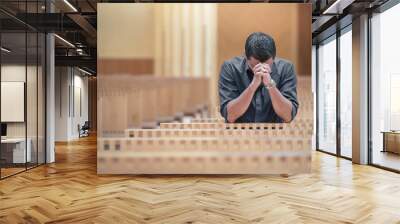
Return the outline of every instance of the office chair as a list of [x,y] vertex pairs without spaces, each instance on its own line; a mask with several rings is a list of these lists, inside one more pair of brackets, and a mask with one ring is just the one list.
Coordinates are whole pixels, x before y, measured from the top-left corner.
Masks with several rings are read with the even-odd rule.
[[79,130],[79,138],[82,137],[87,137],[89,134],[90,124],[89,126],[89,121],[85,121],[84,125],[83,126],[79,128],[79,124],[78,126]]

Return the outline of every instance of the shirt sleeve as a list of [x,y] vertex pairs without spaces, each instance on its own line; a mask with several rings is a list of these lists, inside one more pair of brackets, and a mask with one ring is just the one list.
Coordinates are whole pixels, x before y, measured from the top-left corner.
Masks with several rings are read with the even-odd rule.
[[238,87],[233,77],[233,72],[228,63],[224,62],[221,68],[218,85],[219,89],[220,108],[220,112],[223,117],[225,118],[225,121],[227,121],[227,106],[230,101],[237,98],[240,94]]
[[291,118],[291,122],[294,119],[297,114],[297,112],[299,105],[297,98],[297,79],[293,64],[289,64],[291,65],[287,67],[289,68],[285,70],[283,78],[283,79],[278,87],[282,95],[288,99],[292,104]]

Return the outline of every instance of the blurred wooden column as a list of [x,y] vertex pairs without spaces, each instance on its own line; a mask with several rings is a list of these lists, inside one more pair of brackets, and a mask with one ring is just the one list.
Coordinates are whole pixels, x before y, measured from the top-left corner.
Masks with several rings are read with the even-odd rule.
[[[155,72],[157,76],[188,77],[212,77],[216,80],[217,68],[217,4],[197,4],[185,3],[183,4],[155,4],[155,11],[154,27],[155,31]],[[215,80],[210,89],[203,91],[210,91],[210,101],[214,107],[217,102],[217,88]]]
[[217,4],[204,4],[203,16],[204,26],[204,51],[203,55],[204,59],[204,75],[210,78],[210,86],[208,90],[210,99],[211,107],[210,109],[214,110],[217,105],[218,90],[217,81],[218,76],[217,65],[217,39],[218,35],[217,26]]
[[163,5],[163,34],[164,32],[163,40],[163,44],[164,48],[163,57],[164,58],[163,63],[164,71],[163,75],[166,76],[171,76],[172,72],[172,65],[171,67],[172,59],[172,46],[171,25],[171,14],[172,12],[171,7],[172,9],[171,4],[167,4]]
[[204,11],[203,9],[204,18],[203,22],[204,30],[203,37],[204,35],[204,61],[205,59],[204,66],[205,70],[204,75],[208,77],[212,76],[216,72],[217,48],[216,44],[217,42],[217,28],[216,15],[217,11],[216,8],[216,4],[204,4]]
[[181,57],[181,50],[182,46],[181,35],[181,10],[182,6],[176,3],[171,5],[172,9],[171,10],[171,29],[170,29],[172,40],[172,76],[177,77],[181,76],[181,66],[182,62]]
[[192,20],[191,16],[193,12],[192,11],[193,6],[189,3],[183,3],[182,6],[181,11],[182,15],[181,19],[182,29],[182,53],[182,72],[183,76],[192,76],[191,72],[192,62],[192,54],[193,50],[191,44],[192,35],[191,30],[192,28],[191,23],[192,25]]
[[204,70],[202,65],[203,65],[202,51],[203,51],[202,35],[203,31],[202,24],[203,18],[204,20],[202,13],[203,9],[203,5],[198,3],[194,4],[193,5],[193,10],[191,15],[192,17],[192,66],[192,72],[193,76],[197,77],[202,76],[202,74]]
[[155,4],[154,9],[154,32],[155,36],[154,41],[155,39],[154,47],[155,45],[154,52],[154,68],[155,76],[163,76],[165,71],[164,70],[164,48],[165,46],[163,42],[164,40],[164,36],[165,32],[163,24],[163,20],[164,16],[163,6],[160,4]]

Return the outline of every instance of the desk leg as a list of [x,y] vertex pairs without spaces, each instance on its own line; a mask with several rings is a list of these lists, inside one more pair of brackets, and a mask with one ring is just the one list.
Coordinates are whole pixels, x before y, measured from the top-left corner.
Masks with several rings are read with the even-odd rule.
[[385,151],[386,147],[386,136],[384,132],[383,135],[383,148],[381,152],[386,152],[386,149]]

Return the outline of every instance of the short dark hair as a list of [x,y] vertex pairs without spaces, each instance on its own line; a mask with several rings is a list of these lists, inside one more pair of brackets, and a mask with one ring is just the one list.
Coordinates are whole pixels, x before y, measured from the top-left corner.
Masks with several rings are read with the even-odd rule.
[[255,32],[251,34],[250,34],[246,40],[245,47],[245,53],[247,58],[253,57],[261,62],[264,62],[271,58],[275,59],[276,53],[276,48],[274,40],[272,37],[264,33],[260,32]]

